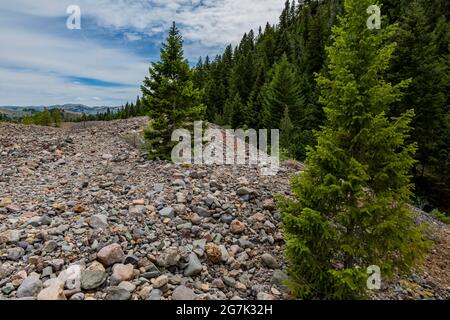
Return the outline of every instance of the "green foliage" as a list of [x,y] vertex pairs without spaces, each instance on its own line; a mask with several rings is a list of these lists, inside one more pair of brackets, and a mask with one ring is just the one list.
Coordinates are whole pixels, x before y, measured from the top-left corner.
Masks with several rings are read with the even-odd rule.
[[149,145],[150,153],[149,155],[150,159],[170,159],[171,155],[171,151],[176,142],[171,141],[172,132],[176,129],[186,128],[189,129],[193,126],[194,121],[203,119],[205,114],[206,108],[201,102],[203,91],[194,87],[192,76],[187,60],[184,59],[183,44],[182,38],[174,22],[166,41],[162,46],[161,51],[161,60],[152,64],[149,70],[150,76],[145,78],[144,83],[141,87],[143,93],[143,97],[141,103],[147,108],[151,123],[149,127],[145,132],[145,137]]
[[57,109],[53,109],[49,110],[48,108],[44,108],[43,112],[38,112],[31,110],[34,113],[21,119],[21,123],[28,125],[34,125],[49,126],[60,127],[62,122],[65,120],[66,116],[64,111]]
[[290,286],[295,298],[318,299],[336,299],[364,297],[366,286],[366,268],[372,265],[380,265],[384,278],[395,272],[408,271],[418,259],[422,258],[428,245],[424,238],[421,227],[417,227],[412,220],[412,213],[407,206],[412,194],[409,173],[415,162],[413,156],[416,149],[415,145],[407,142],[414,113],[410,110],[396,117],[390,118],[386,115],[393,103],[399,100],[408,84],[406,80],[393,85],[386,81],[385,74],[396,46],[394,42],[388,44],[395,31],[394,26],[385,26],[382,30],[371,31],[366,26],[366,8],[374,3],[369,0],[345,0],[345,13],[340,20],[339,26],[333,28],[333,44],[326,49],[328,56],[327,71],[316,78],[321,91],[320,100],[324,107],[326,123],[317,134],[317,146],[309,151],[305,172],[291,179],[295,200],[280,198],[284,219],[284,229],[287,240],[286,255],[291,262],[288,270],[291,278]]
[[418,143],[417,163],[414,169],[414,179],[420,190],[420,194],[427,197],[432,205],[438,205],[434,196],[444,198],[450,191],[450,182],[448,175],[450,168],[450,164],[448,160],[450,153],[448,129],[450,125],[450,120],[448,116],[449,67],[448,62],[450,38],[449,25],[444,16],[434,21],[430,21],[426,11],[428,4],[420,0],[414,0],[404,7],[400,20],[400,27],[394,38],[399,46],[394,54],[393,63],[390,73],[390,79],[411,79],[411,83],[404,96],[396,105],[392,113],[396,115],[403,112],[408,108],[414,108],[416,115],[412,124],[415,129],[412,134],[411,140]]
[[264,88],[262,92],[263,102],[263,117],[265,126],[270,129],[279,127],[285,108],[288,108],[289,114],[294,117],[294,121],[298,123],[298,118],[301,113],[304,102],[300,94],[301,91],[294,72],[294,67],[288,62],[286,54],[280,60],[274,67],[273,72],[273,78]]
[[[278,126],[284,110],[266,99],[266,93],[274,77],[276,67],[286,58],[291,67],[288,73],[292,73],[302,101],[300,112],[289,112],[294,128],[290,149],[293,157],[302,161],[305,157],[307,148],[316,144],[313,133],[323,125],[326,119],[319,101],[320,93],[313,75],[327,70],[325,46],[330,44],[332,30],[343,10],[343,0],[316,1],[286,1],[279,22],[275,27],[268,24],[255,35],[253,31],[246,33],[235,50],[230,46],[211,62],[207,56],[195,69],[195,87],[205,90],[204,102],[208,109],[207,116],[210,121],[220,120],[230,125],[232,121],[224,121],[230,114],[231,102],[236,101],[236,93],[245,107],[233,112],[235,119],[244,121],[233,125],[241,126],[245,125],[257,129],[270,126]],[[408,142],[418,142],[418,150],[414,158],[419,161],[412,167],[418,196],[425,198],[433,206],[448,210],[450,205],[450,142],[449,79],[450,2],[446,0],[434,0],[431,6],[429,0],[381,0],[382,13],[388,17],[382,24],[398,23],[399,27],[394,37],[388,41],[398,42],[390,69],[385,71],[387,81],[394,83],[408,79],[412,81],[402,98],[394,103],[388,115],[396,117],[410,109],[416,110],[412,124],[413,130]],[[368,18],[367,13],[363,13],[364,18]],[[241,118],[240,112],[246,113]]]
[[61,115],[59,110],[55,110],[53,113],[53,122],[55,127],[61,127]]
[[43,126],[50,126],[52,123],[52,118],[50,113],[47,108],[44,108],[44,111],[41,113],[39,118],[38,118],[40,123],[39,124]]
[[0,122],[9,122],[13,120],[6,114],[0,112]]
[[445,214],[441,212],[437,209],[434,209],[431,213],[431,215],[442,222],[447,223],[445,224],[450,224],[450,216]]

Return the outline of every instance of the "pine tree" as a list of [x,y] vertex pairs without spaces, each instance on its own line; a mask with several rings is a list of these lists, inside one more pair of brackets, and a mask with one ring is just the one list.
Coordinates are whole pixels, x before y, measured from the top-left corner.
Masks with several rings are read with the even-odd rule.
[[412,134],[412,140],[418,143],[419,148],[416,157],[418,161],[414,169],[415,181],[419,188],[419,193],[430,200],[434,199],[434,195],[441,196],[439,189],[443,187],[431,186],[429,180],[439,178],[441,160],[439,154],[446,138],[446,108],[448,104],[448,84],[445,79],[448,72],[447,63],[440,55],[440,43],[444,42],[448,52],[449,38],[445,41],[449,23],[444,23],[445,32],[439,32],[440,27],[436,26],[437,35],[433,30],[434,26],[430,24],[425,8],[420,1],[416,0],[409,3],[402,15],[400,28],[397,33],[395,39],[398,44],[398,48],[395,53],[391,70],[391,79],[413,79],[403,98],[396,106],[392,113],[404,112],[406,108],[414,108],[416,115],[412,124],[414,130]]
[[39,120],[41,125],[44,126],[50,126],[52,122],[51,114],[47,108],[44,108],[44,109],[41,115]]
[[424,253],[427,243],[423,241],[422,229],[414,224],[411,212],[407,205],[412,195],[409,172],[414,163],[413,156],[416,146],[406,143],[413,112],[409,111],[396,118],[388,118],[386,114],[394,101],[398,100],[407,83],[403,82],[393,85],[385,81],[384,76],[396,43],[386,44],[396,30],[392,26],[377,30],[369,30],[366,26],[366,8],[373,4],[373,0],[345,0],[345,15],[340,20],[339,26],[333,29],[333,44],[327,48],[329,72],[318,77],[321,94],[320,100],[324,107],[327,123],[317,135],[318,145],[309,152],[305,171],[292,179],[292,186],[296,201],[280,198],[284,219],[284,227],[287,240],[286,256],[289,260],[290,287],[295,298],[318,299],[359,298],[365,294],[367,275],[365,269],[372,265],[380,266],[384,279],[394,272],[407,271]]
[[274,129],[278,127],[283,116],[284,111],[287,106],[290,115],[296,115],[292,118],[294,123],[297,123],[297,118],[300,114],[304,103],[301,96],[301,92],[292,66],[289,62],[286,55],[283,55],[280,61],[274,66],[273,77],[270,83],[266,84],[262,92],[263,102],[263,116],[265,127]]
[[170,159],[171,154],[171,150],[176,143],[171,141],[172,132],[177,129],[192,127],[194,121],[204,119],[205,107],[201,102],[203,92],[199,89],[195,89],[192,79],[192,74],[187,60],[184,59],[183,44],[182,37],[174,22],[169,32],[166,42],[162,46],[161,51],[161,60],[152,64],[149,70],[150,76],[145,78],[144,83],[141,87],[143,94],[142,102],[149,111],[148,114],[151,122],[149,127],[145,132],[145,137],[149,143],[150,153],[149,155],[150,159]]
[[61,114],[59,110],[57,109],[56,108],[53,112],[53,122],[56,128],[57,127],[61,127]]

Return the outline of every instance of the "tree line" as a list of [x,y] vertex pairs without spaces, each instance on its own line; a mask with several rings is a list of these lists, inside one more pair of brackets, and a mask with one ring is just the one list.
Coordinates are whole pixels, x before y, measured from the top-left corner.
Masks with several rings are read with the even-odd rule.
[[95,114],[90,114],[88,115],[84,113],[74,121],[76,122],[95,121],[110,121],[115,120],[132,118],[133,117],[146,116],[148,112],[147,108],[141,103],[141,98],[138,96],[135,103],[131,102],[132,103],[128,102],[120,107],[116,110],[112,108],[107,108],[106,112],[103,112]]
[[[332,28],[338,24],[338,16],[343,14],[343,0],[327,0],[322,1],[287,1],[277,25],[267,25],[256,32],[252,30],[245,34],[237,47],[227,46],[223,53],[212,58],[200,59],[194,71],[194,85],[205,92],[203,102],[207,107],[206,116],[209,121],[234,128],[281,128],[281,146],[290,157],[300,160],[306,159],[308,147],[317,144],[314,133],[323,126],[326,120],[315,75],[328,72],[328,59],[325,48],[332,43]],[[411,124],[413,130],[408,141],[418,143],[418,150],[415,156],[416,161],[412,169],[417,205],[425,209],[436,207],[446,210],[450,210],[450,116],[448,95],[449,89],[449,48],[450,30],[448,20],[450,5],[446,0],[417,0],[410,1],[382,0],[380,4],[384,18],[382,25],[398,24],[397,29],[388,41],[397,45],[386,73],[386,81],[393,83],[407,79],[411,82],[403,96],[395,100],[387,112],[389,116],[397,116],[412,108],[416,111]]]

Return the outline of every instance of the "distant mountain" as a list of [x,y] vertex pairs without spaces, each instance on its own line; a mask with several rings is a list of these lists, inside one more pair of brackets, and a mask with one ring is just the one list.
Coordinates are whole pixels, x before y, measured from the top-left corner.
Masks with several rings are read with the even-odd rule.
[[[82,114],[84,113],[88,115],[107,112],[108,108],[109,108],[111,112],[115,111],[120,107],[114,107],[100,106],[90,107],[85,105],[79,104],[66,104],[62,105],[57,105],[47,106],[48,109],[60,109],[68,112]],[[0,106],[0,112],[8,115],[9,116],[18,117],[31,114],[31,113],[44,110],[45,106]]]

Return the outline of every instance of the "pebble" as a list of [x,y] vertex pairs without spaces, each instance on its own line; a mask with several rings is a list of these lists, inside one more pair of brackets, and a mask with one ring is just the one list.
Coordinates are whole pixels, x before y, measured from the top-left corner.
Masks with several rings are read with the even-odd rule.
[[129,300],[131,296],[131,294],[129,291],[122,287],[108,287],[106,291],[106,295],[105,300],[116,300],[114,301],[123,300]]
[[116,263],[122,262],[125,257],[124,253],[120,245],[116,243],[112,244],[102,248],[97,254],[97,259],[106,267],[108,267]]
[[115,264],[112,269],[113,273],[112,272],[111,283],[112,285],[116,285],[124,281],[128,281],[133,279],[134,277],[134,270],[133,265],[129,264],[126,265],[122,264]]
[[261,292],[260,291],[257,295],[257,300],[266,301],[275,300],[275,297],[272,295],[267,293]]
[[163,293],[162,291],[158,289],[155,289],[151,291],[146,300],[153,301],[157,301],[161,300]]
[[97,270],[85,270],[81,272],[81,288],[84,290],[90,290],[95,289],[99,287],[106,281],[107,277],[107,276],[106,272]]
[[39,292],[38,297],[37,295],[37,300],[66,300],[66,298],[64,292],[64,283],[60,281],[55,281],[53,284]]
[[175,210],[171,207],[166,207],[159,211],[159,213],[162,217],[167,218],[174,218],[175,216]]
[[119,287],[124,289],[131,293],[135,291],[136,289],[136,285],[128,281],[124,281],[119,284]]
[[108,226],[107,217],[106,215],[98,214],[97,215],[93,215],[90,219],[89,224],[91,228],[98,229],[107,230]]
[[162,275],[155,279],[152,284],[154,288],[159,289],[167,285],[168,283],[168,279],[167,275]]
[[273,256],[267,253],[266,253],[261,256],[261,259],[266,266],[272,269],[279,269],[280,267],[279,263],[276,260]]
[[39,276],[37,273],[32,273],[24,280],[23,281],[17,290],[16,294],[17,298],[31,297],[35,297],[41,291],[42,287],[43,286]]
[[245,225],[240,221],[236,219],[232,221],[230,227],[230,231],[234,234],[239,234],[243,233],[245,229]]
[[85,296],[84,293],[77,293],[73,295],[72,295],[69,300],[80,301],[84,300]]
[[17,261],[21,258],[22,258],[25,253],[25,251],[23,248],[19,247],[14,247],[16,248],[12,248],[8,249],[7,254],[8,252],[7,257],[8,259],[13,261]]
[[184,272],[184,275],[188,277],[194,276],[200,274],[203,268],[201,263],[199,259],[195,253],[191,253],[189,256],[189,262],[187,267]]
[[178,248],[174,247],[171,247],[166,250],[163,253],[157,260],[157,264],[162,267],[168,267],[177,265],[180,259],[180,257]]
[[197,296],[193,290],[183,285],[181,285],[176,288],[175,289],[172,294],[172,299],[174,300],[187,301],[192,300],[196,300]]

